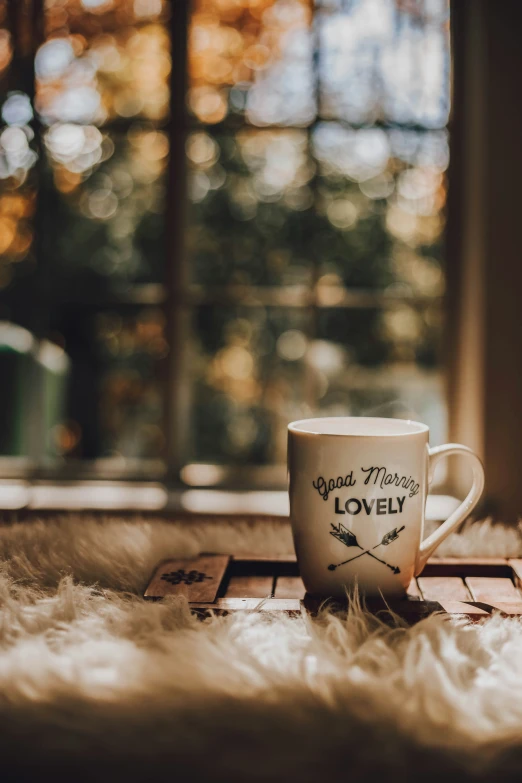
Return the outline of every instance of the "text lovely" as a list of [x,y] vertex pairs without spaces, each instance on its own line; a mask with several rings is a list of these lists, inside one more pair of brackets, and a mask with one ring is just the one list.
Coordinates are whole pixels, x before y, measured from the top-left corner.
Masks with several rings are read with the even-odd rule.
[[380,515],[402,513],[405,499],[405,496],[393,498],[382,498],[367,500],[365,499],[351,498],[346,501],[343,508],[338,497],[335,497],[335,514],[348,514],[354,516],[364,511],[369,516],[375,506],[375,514]]

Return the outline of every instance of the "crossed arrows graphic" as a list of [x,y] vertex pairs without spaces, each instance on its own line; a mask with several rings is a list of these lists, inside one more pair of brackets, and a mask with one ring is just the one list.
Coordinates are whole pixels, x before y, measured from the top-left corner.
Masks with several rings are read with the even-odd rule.
[[372,550],[382,546],[387,546],[397,539],[401,531],[405,529],[405,525],[398,529],[395,528],[384,535],[380,542],[371,549],[364,549],[358,542],[355,534],[340,523],[337,526],[331,523],[333,530],[329,533],[339,540],[347,547],[357,547],[363,551],[359,554],[337,564],[329,564],[328,569],[332,571],[336,570],[337,568],[365,555],[369,556],[391,569],[395,575],[401,572],[399,567],[391,565],[373,554]]

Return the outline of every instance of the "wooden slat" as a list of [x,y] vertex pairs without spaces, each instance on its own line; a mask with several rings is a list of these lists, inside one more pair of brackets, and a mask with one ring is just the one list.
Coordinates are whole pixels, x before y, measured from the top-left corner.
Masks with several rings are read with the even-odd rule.
[[224,598],[262,598],[271,597],[273,588],[273,576],[231,576]]
[[439,602],[443,611],[450,615],[462,615],[472,620],[479,620],[484,619],[490,615],[490,611],[486,607],[480,606],[471,602],[462,602],[458,601],[441,599]]
[[454,576],[463,578],[469,575],[477,576],[506,577],[510,577],[512,573],[512,569],[508,560],[504,558],[478,558],[430,558],[423,570],[422,576]]
[[479,606],[490,613],[496,610],[507,616],[522,616],[522,602],[496,601],[490,600],[486,602],[476,602],[475,606]]
[[285,599],[290,598],[288,599],[296,598],[300,599],[304,598],[305,592],[305,588],[301,578],[297,577],[281,576],[277,578],[275,587],[274,596],[276,598]]
[[463,601],[470,600],[472,597],[463,580],[459,577],[430,576],[432,577],[418,577],[418,584],[423,598],[427,600],[442,601]]
[[267,562],[290,563],[296,563],[296,558],[295,554],[271,555],[241,554],[232,556],[235,562],[258,562],[262,563]]
[[522,597],[515,587],[511,579],[506,578],[484,577],[470,577],[465,578],[466,583],[475,601],[489,602],[493,601],[510,602],[522,602]]
[[[507,616],[518,616],[522,615],[522,595],[516,588],[511,579],[507,578],[483,577],[470,576],[465,580],[475,600],[482,606],[490,611],[496,610]],[[518,581],[517,566],[517,561],[510,561],[514,576]]]
[[211,604],[203,603],[191,603],[190,607],[193,612],[203,619],[213,614],[220,616],[241,610],[268,612],[281,612],[293,616],[301,614],[301,602],[297,599],[268,599],[264,601],[259,599],[245,598],[219,598],[216,602]]
[[198,602],[211,603],[216,599],[217,593],[230,559],[229,555],[214,555],[208,554],[189,560],[185,559],[165,561],[159,564],[144,594],[144,598],[153,599],[163,598],[170,595],[184,595],[191,602]]
[[453,557],[433,557],[428,560],[429,563],[434,564],[452,565],[456,564],[460,564],[466,567],[472,567],[478,565],[490,567],[493,566],[506,566],[509,562],[507,558],[495,557],[467,557],[463,558]]
[[297,599],[281,599],[271,598],[264,601],[252,598],[225,598],[217,599],[216,606],[221,609],[229,611],[244,610],[275,611],[296,612],[300,612],[300,601]]
[[273,578],[277,576],[299,576],[297,563],[284,561],[256,560],[255,561],[239,560],[232,559],[229,566],[228,577],[239,576],[269,576]]

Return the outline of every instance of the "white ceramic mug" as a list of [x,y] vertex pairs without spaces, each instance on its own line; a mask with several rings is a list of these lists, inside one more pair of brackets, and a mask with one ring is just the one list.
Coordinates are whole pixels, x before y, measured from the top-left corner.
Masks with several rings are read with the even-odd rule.
[[[356,584],[365,595],[403,596],[412,578],[420,573],[430,555],[473,509],[479,500],[484,484],[484,471],[479,458],[465,445],[449,444],[430,449],[428,445],[429,429],[422,423],[396,419],[356,417],[332,417],[301,420],[289,424],[288,451],[290,513],[295,547],[301,575],[308,593],[320,596],[342,596]],[[439,459],[455,454],[469,457],[473,473],[472,486],[466,498],[451,516],[431,535],[423,541],[423,532],[427,491]]]

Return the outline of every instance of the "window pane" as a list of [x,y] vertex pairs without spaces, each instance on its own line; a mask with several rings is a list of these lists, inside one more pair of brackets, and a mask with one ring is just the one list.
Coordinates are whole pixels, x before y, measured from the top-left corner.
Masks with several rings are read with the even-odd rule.
[[346,3],[341,0],[321,0],[323,10],[316,15],[319,40],[320,109],[322,117],[341,119],[354,123],[372,123],[380,121],[418,124],[428,128],[443,128],[447,122],[449,109],[449,5],[447,0],[422,0],[412,3],[400,3],[395,0],[368,0]]
[[[428,368],[436,367],[438,360],[438,347],[441,318],[440,308],[436,304],[428,305],[419,305],[406,302],[398,302],[386,307],[362,308],[320,308],[318,312],[318,322],[317,331],[318,337],[343,346],[343,354],[349,364],[375,366],[389,362],[405,363],[414,362]],[[341,355],[335,352],[336,357]]]
[[336,286],[387,289],[395,295],[439,296],[442,292],[441,243],[446,192],[445,171],[449,160],[446,132],[368,129],[351,130],[334,123],[321,123],[314,132],[310,146],[306,131],[244,131],[225,136],[196,130],[187,138],[187,153],[190,167],[191,229],[189,236],[190,274],[194,282],[207,285],[311,283],[314,265],[318,264],[320,293],[328,305],[335,302]]
[[321,123],[313,136],[314,152],[319,162],[318,210],[323,218],[321,232],[316,237],[321,269],[320,284],[324,287],[343,284],[348,287],[371,288],[384,288],[397,295],[439,296],[443,290],[443,275],[441,265],[441,243],[444,225],[443,213],[446,196],[445,170],[448,164],[448,146],[446,132],[413,131],[396,129],[387,132],[379,128],[355,130],[342,127],[336,123]]
[[119,29],[126,25],[133,25],[149,21],[167,21],[169,9],[169,0],[45,0],[46,17],[45,19],[47,35],[55,34],[64,30],[70,30],[75,33],[82,31],[93,33],[109,29]]
[[165,256],[166,173],[170,142],[165,126],[169,110],[170,41],[167,23],[171,4],[165,0],[45,0],[45,40],[35,53],[36,113],[43,128],[40,138],[41,155],[38,200],[38,259],[42,270],[38,293],[42,317],[41,331],[67,353],[67,380],[57,423],[49,426],[50,453],[56,457],[87,460],[111,457],[124,473],[136,459],[141,465],[164,456],[163,428],[164,372],[161,368],[168,350],[163,311],[145,305],[164,302]]
[[189,111],[202,123],[216,124],[228,118],[243,117],[254,125],[308,125],[313,119],[316,111],[314,89],[313,58],[313,43],[311,29],[312,0],[226,0],[220,3],[213,0],[194,0],[189,43],[189,61],[190,87],[188,98]]
[[311,342],[307,355],[317,388],[321,415],[358,415],[399,416],[425,421],[432,430],[432,442],[442,442],[445,433],[446,417],[442,376],[440,372],[440,340],[442,313],[438,305],[414,305],[403,301],[384,308],[320,308],[318,322],[317,339]]
[[166,28],[158,22],[165,18],[168,4],[163,0],[92,0],[83,3],[79,0],[46,0],[46,41],[38,50],[35,60],[37,83],[36,106],[42,120],[49,125],[58,122],[92,123],[99,124],[109,119],[140,116],[152,120],[161,120],[167,116],[169,99],[168,80],[170,69],[169,38]]
[[257,464],[284,463],[286,456],[286,426],[292,417],[311,414],[306,400],[307,388],[305,361],[310,315],[302,309],[200,307],[193,314],[193,334],[189,350],[194,382],[191,434],[193,438],[189,460],[194,461],[240,464]]
[[63,310],[53,318],[53,336],[56,341],[61,340],[71,362],[69,381],[69,397],[64,418],[53,434],[55,452],[64,457],[87,458],[113,457],[125,460],[162,457],[164,450],[163,422],[163,393],[161,379],[161,363],[168,351],[165,335],[165,319],[162,311],[155,308],[144,308],[130,313],[113,310],[94,312],[76,307]]
[[309,185],[314,173],[314,166],[309,157],[307,133],[299,130],[245,130],[233,135],[214,135],[206,131],[199,130],[191,133],[187,141],[187,152],[190,168],[189,195],[191,201],[189,241],[190,273],[193,282],[204,285],[245,284],[252,285],[311,284],[312,266],[309,249],[310,233],[310,209],[313,203],[313,196]]
[[[264,405],[249,431],[259,433],[245,446],[233,446],[227,435],[239,409],[208,381],[208,372],[196,382],[197,418],[221,422],[218,436],[214,438],[216,424],[194,429],[195,446],[188,460],[266,464],[281,459],[269,439],[282,444],[287,421],[313,412],[358,415],[379,409],[383,415],[408,415],[428,421],[435,441],[444,439],[445,407],[440,371],[441,298],[444,292],[443,244],[448,158],[449,59],[448,4],[445,0],[423,0],[411,5],[390,0],[315,0],[312,6],[292,0],[196,2],[189,42],[190,76],[189,109],[199,123],[186,142],[189,177],[188,279],[203,301],[233,300],[241,296],[253,313],[275,311],[287,296],[306,313],[306,326],[294,327],[307,335],[306,350],[298,364],[306,394],[287,397],[286,416],[268,426]],[[287,41],[300,40],[302,57],[292,79],[282,78]],[[278,363],[274,347],[261,364],[252,358],[252,375],[260,378]],[[199,319],[196,331],[203,346],[206,332],[219,335],[222,330],[211,320]],[[231,351],[228,366],[232,374],[247,361],[243,353]],[[306,119],[289,111],[307,94],[310,108]],[[286,38],[268,35],[274,19],[285,20]],[[245,61],[245,46],[255,40],[257,66]],[[228,309],[206,306],[197,312],[230,313]],[[208,356],[227,348],[221,342]],[[296,14],[306,6],[312,17]],[[198,452],[198,442],[209,444]]]
[[35,260],[32,250],[34,231],[33,220],[36,197],[37,179],[35,167],[38,159],[35,136],[31,124],[33,113],[28,96],[19,91],[10,91],[5,95],[1,106],[0,129],[0,292],[18,280],[23,283],[25,276],[34,268]]
[[382,368],[375,372],[362,373],[343,384],[331,384],[322,399],[318,416],[369,416],[402,418],[425,422],[430,427],[430,444],[437,445],[446,441],[447,413],[444,401],[444,384],[440,373],[421,373],[413,366],[399,373]]
[[131,283],[162,282],[165,276],[165,218],[166,166],[169,144],[167,135],[148,126],[133,124],[126,134],[102,131],[94,126],[81,126],[70,124],[55,124],[44,136],[48,167],[42,189],[42,209],[46,216],[47,229],[44,235],[44,247],[48,266],[55,280],[53,298],[99,297],[109,291],[132,296]]

